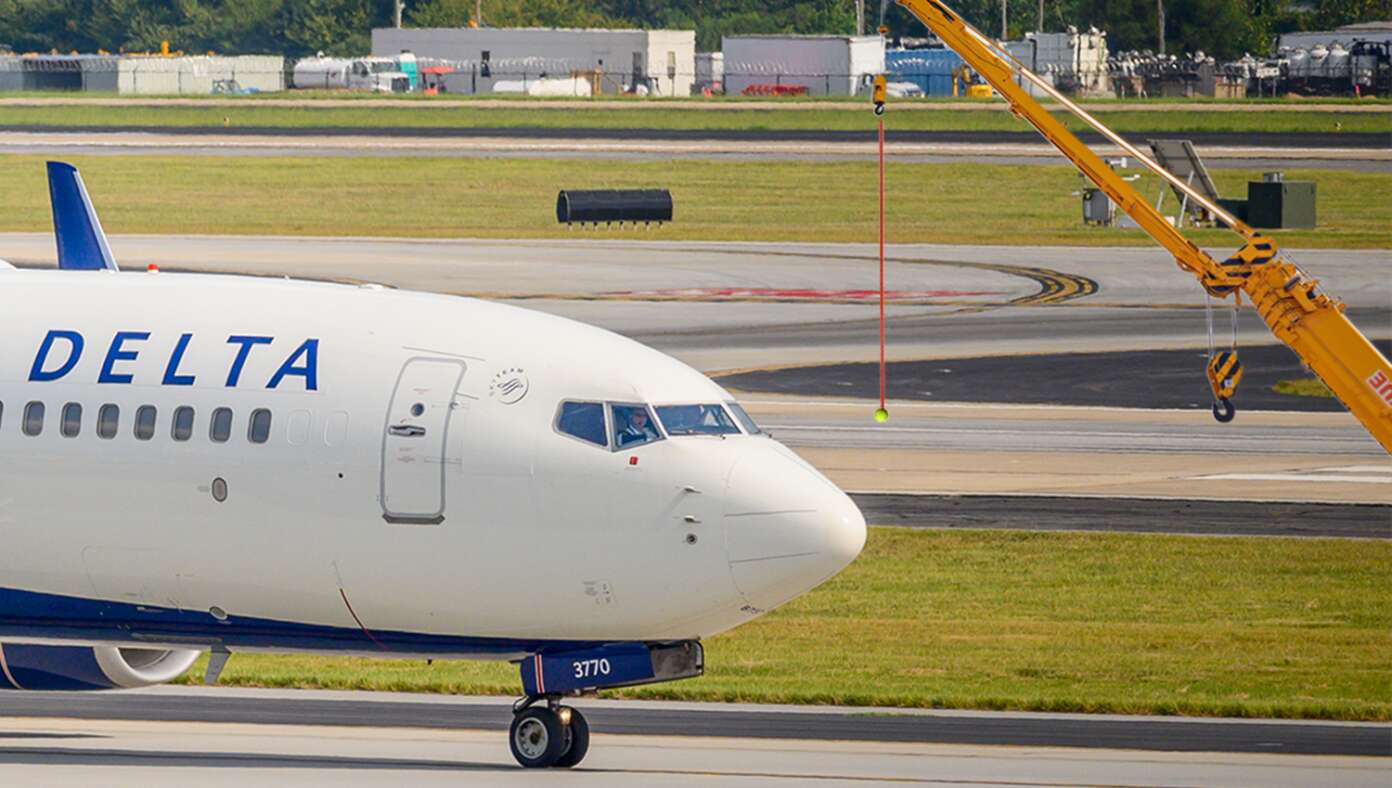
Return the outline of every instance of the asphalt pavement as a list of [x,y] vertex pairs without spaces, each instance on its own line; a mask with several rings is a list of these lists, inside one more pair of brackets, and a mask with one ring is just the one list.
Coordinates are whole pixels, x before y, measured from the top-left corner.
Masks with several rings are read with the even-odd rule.
[[[590,700],[574,700],[597,732],[627,735],[959,744],[1145,750],[1178,752],[1277,753],[1316,755],[1392,756],[1392,727],[1385,724],[1334,723],[1097,715],[928,711],[878,708],[792,707]],[[14,693],[5,695],[5,717],[30,718],[225,723],[505,731],[512,717],[509,698],[467,698],[375,693],[322,693],[311,691],[255,691],[169,687],[145,691],[101,693]]]
[[[887,365],[887,397],[898,400],[910,400],[1206,410],[1212,403],[1204,370],[1209,356],[1206,348],[1178,350],[1054,354],[898,362]],[[1233,402],[1238,409],[1322,412],[1345,412],[1343,405],[1334,397],[1284,395],[1274,389],[1279,382],[1312,378],[1297,355],[1284,345],[1260,345],[1238,349],[1244,375]],[[870,363],[821,365],[743,372],[717,378],[724,385],[750,393],[774,393],[806,397],[831,396],[877,399],[879,391],[878,365]],[[1371,328],[1384,313],[1354,314]],[[1384,355],[1392,356],[1392,339],[1374,342]],[[1217,351],[1229,350],[1226,336],[1218,340]]]
[[[707,129],[558,127],[376,126],[368,128],[336,126],[237,126],[237,135],[264,137],[336,137],[368,135],[385,138],[511,138],[517,140],[573,140],[577,139],[672,142],[713,140],[743,142],[874,142],[877,132],[869,126],[866,130],[784,129]],[[1347,149],[1386,150],[1392,143],[1392,133],[1340,132],[1189,132],[1182,132],[1182,137],[1201,147],[1246,148]],[[59,133],[85,135],[121,133],[136,134],[162,134],[193,137],[227,135],[230,129],[224,126],[122,125],[28,125],[0,124],[0,133]],[[894,139],[901,142],[948,144],[1036,144],[1040,139],[1036,131],[959,130],[893,130]],[[1149,139],[1181,136],[1174,132],[1158,131],[1123,135],[1133,144],[1146,149]],[[1109,141],[1097,132],[1084,131],[1077,136],[1088,145],[1102,145]]]
[[1173,533],[1212,536],[1259,536],[1336,537],[1392,539],[1392,505],[1373,505],[1103,497],[881,494],[850,493],[868,522],[878,525],[911,527],[1026,530],[1031,531],[1086,531],[1140,533]]

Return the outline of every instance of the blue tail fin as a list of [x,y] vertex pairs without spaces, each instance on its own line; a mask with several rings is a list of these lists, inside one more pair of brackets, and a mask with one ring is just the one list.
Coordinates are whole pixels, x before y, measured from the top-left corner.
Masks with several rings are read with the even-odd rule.
[[58,267],[64,270],[119,270],[80,175],[75,167],[65,163],[49,161],[47,165],[51,202],[58,253]]

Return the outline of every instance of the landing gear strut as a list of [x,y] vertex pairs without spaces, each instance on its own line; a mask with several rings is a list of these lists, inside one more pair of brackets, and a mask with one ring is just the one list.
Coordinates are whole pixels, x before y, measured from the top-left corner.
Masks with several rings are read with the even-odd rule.
[[[580,763],[588,752],[589,742],[589,726],[583,715],[576,709],[561,705],[557,696],[545,697],[526,697],[514,707],[514,718],[510,728],[509,740],[512,753],[519,764],[526,768],[570,768]],[[545,705],[538,704],[544,699]]]

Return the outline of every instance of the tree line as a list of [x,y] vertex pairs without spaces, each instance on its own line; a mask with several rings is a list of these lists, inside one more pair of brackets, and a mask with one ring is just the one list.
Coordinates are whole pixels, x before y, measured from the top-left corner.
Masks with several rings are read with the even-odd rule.
[[[19,52],[133,52],[158,50],[162,40],[185,52],[258,53],[357,55],[370,52],[370,29],[393,24],[395,0],[0,0],[0,46]],[[406,0],[403,18],[405,26],[451,27],[469,25],[480,5],[485,26],[626,27],[695,29],[698,51],[719,50],[722,35],[767,33],[850,34],[855,30],[855,0]],[[1059,31],[1068,26],[1106,30],[1112,51],[1158,49],[1158,11],[1163,1],[1166,52],[1202,51],[1224,58],[1267,53],[1273,36],[1295,30],[1328,29],[1345,24],[1392,18],[1391,0],[1048,0],[1043,3],[1045,31]],[[871,32],[883,21],[894,36],[920,37],[927,31],[892,0],[865,0],[866,31]],[[1001,0],[948,0],[962,16],[992,36],[1001,35]],[[1037,28],[1039,0],[1007,0],[1008,36],[1014,38]]]

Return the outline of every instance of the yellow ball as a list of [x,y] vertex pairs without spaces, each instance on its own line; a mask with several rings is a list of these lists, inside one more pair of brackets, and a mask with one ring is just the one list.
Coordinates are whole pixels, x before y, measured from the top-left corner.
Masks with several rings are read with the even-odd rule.
[[879,423],[887,422],[889,415],[887,410],[883,408],[878,408],[874,414],[874,420]]

